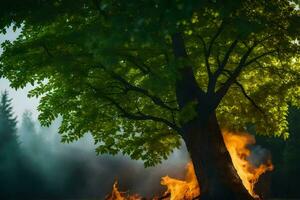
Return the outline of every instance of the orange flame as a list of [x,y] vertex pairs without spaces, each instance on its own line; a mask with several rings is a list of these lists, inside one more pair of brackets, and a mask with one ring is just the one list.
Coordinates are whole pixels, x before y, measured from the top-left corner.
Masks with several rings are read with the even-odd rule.
[[[254,145],[256,141],[255,140],[254,136],[246,133],[234,133],[225,131],[223,134],[224,141],[227,149],[232,159],[233,164],[245,187],[251,195],[255,198],[260,198],[254,191],[254,187],[258,180],[260,176],[267,171],[273,170],[273,166],[270,159],[263,163],[258,166],[258,167],[250,163],[248,159],[251,154],[249,147],[249,145]],[[168,198],[163,198],[170,200],[180,200],[185,199],[190,200],[195,198],[200,195],[200,190],[192,162],[189,162],[186,167],[186,173],[185,180],[181,180],[172,178],[168,176],[162,177],[161,181],[161,185],[166,186],[167,190],[163,196],[168,196]],[[142,198],[138,195],[133,195],[129,196],[124,193],[119,192],[117,188],[117,182],[114,182],[113,189],[111,195],[105,200],[141,200]]]
[[118,185],[117,181],[115,181],[113,185],[113,186],[111,194],[106,197],[105,200],[142,200],[142,196],[141,198],[140,196],[136,194],[132,195],[129,195],[125,192],[120,192],[118,189],[117,185]]
[[260,176],[267,171],[273,170],[273,166],[271,160],[269,160],[265,163],[261,164],[257,167],[252,164],[246,159],[250,156],[251,152],[248,146],[256,143],[255,139],[252,135],[245,133],[233,133],[224,131],[223,134],[224,141],[227,149],[232,159],[233,164],[245,187],[251,195],[255,198],[260,198],[254,191],[254,187],[258,180]]
[[164,176],[161,181],[161,185],[167,186],[167,190],[165,194],[169,193],[170,195],[170,199],[168,200],[176,200],[189,199],[193,199],[198,196],[200,195],[200,191],[197,179],[195,174],[194,169],[192,162],[189,162],[186,167],[186,176],[184,181],[172,178],[168,176]]
[[[273,170],[273,166],[270,159],[265,163],[261,164],[257,167],[252,164],[246,159],[250,156],[251,152],[248,146],[256,143],[255,139],[252,135],[245,133],[235,133],[224,131],[223,136],[226,147],[232,159],[233,164],[245,187],[251,195],[255,198],[259,198],[259,196],[255,193],[254,188],[261,174]],[[199,195],[200,193],[193,167],[192,162],[189,162],[187,166],[187,172],[186,179],[183,181],[171,178],[167,176],[163,177],[161,184],[167,186],[168,190],[171,194],[170,200],[188,199],[192,199]]]

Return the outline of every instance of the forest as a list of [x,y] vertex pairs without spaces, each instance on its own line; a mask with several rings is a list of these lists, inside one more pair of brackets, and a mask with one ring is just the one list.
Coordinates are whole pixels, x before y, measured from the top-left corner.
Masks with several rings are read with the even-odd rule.
[[[8,93],[4,91],[1,93],[0,114],[0,144],[1,152],[0,161],[1,165],[0,170],[0,199],[26,199],[30,200],[39,199],[103,199],[110,193],[114,180],[119,179],[121,187],[133,191],[140,193],[144,196],[151,197],[154,193],[159,193],[164,189],[159,186],[160,178],[167,173],[180,177],[183,172],[183,166],[187,163],[186,152],[178,152],[177,155],[172,157],[160,168],[144,169],[143,164],[139,162],[134,162],[120,155],[112,157],[108,155],[96,156],[93,143],[91,137],[86,137],[74,144],[65,144],[61,143],[58,131],[60,120],[56,120],[50,127],[43,127],[36,121],[32,117],[31,113],[26,111],[18,123],[17,123]],[[130,175],[122,170],[129,167],[133,173]],[[181,161],[175,161],[176,157],[181,157]],[[146,182],[143,180],[150,179]]]
[[[143,164],[131,161],[121,155],[113,157],[108,155],[96,156],[93,143],[90,137],[86,137],[74,144],[62,144],[57,130],[61,120],[57,120],[49,127],[43,127],[33,119],[30,112],[25,112],[18,124],[11,105],[11,100],[7,92],[1,93],[0,114],[1,127],[0,136],[1,146],[0,161],[1,165],[0,172],[0,199],[26,199],[30,200],[39,199],[103,199],[110,193],[113,183],[117,177],[120,181],[120,186],[127,189],[140,193],[145,196],[150,197],[155,193],[159,193],[162,189],[159,185],[160,178],[167,173],[180,176],[183,171],[186,159],[183,152],[176,155],[182,158],[181,163],[175,160],[175,157],[168,160],[166,164],[152,169],[144,169]],[[131,172],[133,174],[124,173],[124,169]]]
[[[129,158],[125,158],[121,155],[114,157],[108,155],[96,156],[93,143],[90,138],[86,137],[74,144],[65,144],[61,143],[58,132],[60,120],[56,120],[50,127],[43,127],[37,122],[33,120],[30,111],[25,111],[18,126],[11,104],[11,100],[8,93],[5,91],[1,93],[0,112],[0,123],[1,121],[0,138],[1,149],[0,160],[1,165],[0,172],[0,199],[104,199],[110,192],[114,181],[117,178],[121,187],[125,190],[141,194],[145,197],[150,198],[161,193],[164,189],[159,183],[160,178],[167,174],[171,175],[180,179],[183,177],[183,168],[188,160],[186,149],[182,148],[163,165],[150,168],[145,170],[142,163],[132,162]],[[269,150],[272,155],[272,162],[275,167],[274,170],[268,173],[268,183],[266,191],[268,198],[296,199],[300,197],[300,192],[298,188],[298,184],[300,173],[300,151],[299,147],[300,137],[300,110],[292,107],[290,107],[288,119],[289,123],[290,137],[286,140],[265,136],[255,135],[255,131],[251,133],[256,137],[257,144]],[[124,173],[124,169],[131,171],[131,174]]]
[[[92,178],[81,174],[95,172],[86,168],[93,164],[83,156],[77,160],[80,150],[62,150],[54,157],[54,152],[59,149],[48,144],[41,133],[57,121],[58,140],[65,145],[80,142],[82,138],[89,137],[94,150],[101,161],[101,155],[122,156],[143,164],[142,170],[158,168],[181,149],[185,149],[186,169],[183,181],[169,175],[174,170],[169,168],[160,182],[167,190],[150,198],[175,200],[188,199],[213,200],[258,200],[276,197],[299,198],[294,180],[298,172],[297,147],[299,140],[297,135],[300,104],[300,6],[299,0],[175,0],[133,0],[129,1],[109,0],[60,0],[49,1],[43,0],[3,0],[0,9],[0,34],[5,34],[10,30],[19,34],[12,40],[1,40],[0,77],[8,81],[11,89],[18,90],[31,86],[26,96],[38,99],[38,123],[32,120],[29,113],[25,113],[18,129],[6,92],[2,95],[4,142],[8,147],[3,149],[3,177],[8,180],[2,187],[9,194],[18,195],[13,188],[20,188],[25,193],[40,187],[39,194],[50,192],[55,185],[63,192],[72,191],[78,177],[78,188],[84,188],[80,183],[86,182],[87,189]],[[109,195],[105,198],[109,200],[144,199],[137,194],[129,194],[118,189],[118,181],[114,181]],[[32,130],[33,137],[17,134],[24,129]],[[126,164],[119,163],[120,172],[128,174]],[[66,166],[68,170],[55,169],[56,164]],[[20,181],[6,177],[19,175],[23,177]],[[59,180],[69,184],[55,184]],[[180,164],[181,157],[173,160]],[[41,170],[36,170],[29,166],[36,166]],[[49,176],[39,177],[51,171]],[[81,196],[86,192],[78,191]],[[141,186],[146,191],[148,186]],[[54,178],[58,173],[60,178]]]

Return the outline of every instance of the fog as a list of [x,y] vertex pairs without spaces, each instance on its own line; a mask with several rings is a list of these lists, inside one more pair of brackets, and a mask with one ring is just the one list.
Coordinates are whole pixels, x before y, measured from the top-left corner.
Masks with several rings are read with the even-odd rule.
[[127,191],[131,193],[138,193],[145,197],[150,197],[156,194],[160,194],[165,188],[160,185],[160,177],[167,175],[180,178],[184,177],[184,169],[185,165],[188,161],[188,157],[185,150],[176,150],[169,158],[161,164],[154,167],[144,168],[142,161],[134,161],[125,156],[121,155],[114,156],[104,155],[97,156],[94,150],[95,148],[92,138],[88,133],[84,138],[74,143],[66,144],[61,143],[58,129],[60,122],[59,118],[49,127],[41,127],[38,122],[33,120],[30,113],[26,112],[22,118],[18,132],[20,142],[20,146],[24,154],[24,158],[27,165],[34,173],[31,178],[38,181],[29,182],[26,184],[32,184],[32,190],[26,194],[29,199],[39,198],[48,199],[80,199],[84,198],[95,199],[103,199],[111,190],[114,181],[118,179],[120,190]]

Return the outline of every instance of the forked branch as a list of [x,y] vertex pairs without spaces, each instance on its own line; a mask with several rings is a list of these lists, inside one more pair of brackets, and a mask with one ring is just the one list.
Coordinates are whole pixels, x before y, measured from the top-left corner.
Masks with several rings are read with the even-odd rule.
[[244,67],[245,67],[245,63],[246,63],[249,56],[252,52],[254,48],[258,45],[258,43],[254,43],[245,53],[241,58],[238,65],[237,66],[234,70],[230,75],[230,76],[226,81],[223,86],[218,89],[216,93],[215,104],[216,107],[225,95],[230,87],[236,80],[236,79],[239,75]]
[[253,106],[263,114],[265,114],[261,107],[258,105],[257,104],[247,93],[245,89],[242,84],[237,81],[235,81],[235,84],[240,88],[242,92],[245,97],[246,98],[250,101]]
[[136,112],[138,113],[133,113],[127,110],[123,107],[115,100],[112,98],[108,96],[103,95],[99,98],[102,98],[108,101],[116,107],[121,113],[121,117],[122,117],[133,120],[142,121],[149,121],[158,122],[162,123],[166,125],[170,128],[179,133],[182,134],[182,129],[175,124],[171,122],[164,118],[161,118],[156,116],[145,114],[140,111]]
[[106,70],[106,68],[101,64],[100,63],[101,68],[108,72],[112,78],[120,83],[124,86],[126,91],[133,91],[141,94],[151,99],[153,103],[161,107],[169,110],[173,112],[180,110],[177,108],[175,108],[168,105],[162,100],[158,97],[154,95],[152,95],[149,91],[145,89],[134,85],[130,83],[121,76],[116,73],[115,72]]
[[168,120],[167,119],[143,113],[139,110],[135,114],[135,112],[130,111],[124,107],[118,102],[113,98],[109,96],[100,89],[96,87],[89,83],[87,83],[87,87],[88,85],[94,92],[97,97],[106,101],[114,106],[120,113],[120,117],[123,117],[131,120],[142,121],[150,121],[162,123],[164,124],[175,131],[176,131],[180,134],[182,134],[182,130],[177,124],[173,123]]

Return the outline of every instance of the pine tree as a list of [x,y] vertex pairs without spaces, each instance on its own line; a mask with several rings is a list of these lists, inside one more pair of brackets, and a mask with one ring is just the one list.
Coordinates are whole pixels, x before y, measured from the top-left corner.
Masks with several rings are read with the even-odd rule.
[[1,176],[0,185],[0,196],[14,195],[15,191],[14,190],[18,183],[18,170],[20,166],[20,152],[18,138],[16,133],[17,129],[16,127],[17,123],[16,117],[14,117],[11,104],[11,99],[9,99],[7,90],[1,94],[0,101],[0,178]]
[[32,113],[29,111],[25,111],[22,116],[22,119],[19,131],[18,131],[20,139],[21,145],[21,147],[23,147],[25,151],[30,151],[32,150],[36,152],[36,154],[38,150],[38,146],[40,143],[41,138],[39,136],[36,131],[35,124],[32,118]]
[[11,103],[11,99],[8,98],[8,94],[7,91],[6,91],[1,94],[0,109],[0,159],[13,159],[13,156],[17,154],[19,147],[18,138],[16,133],[17,129],[17,127],[16,129],[17,121],[13,114]]

